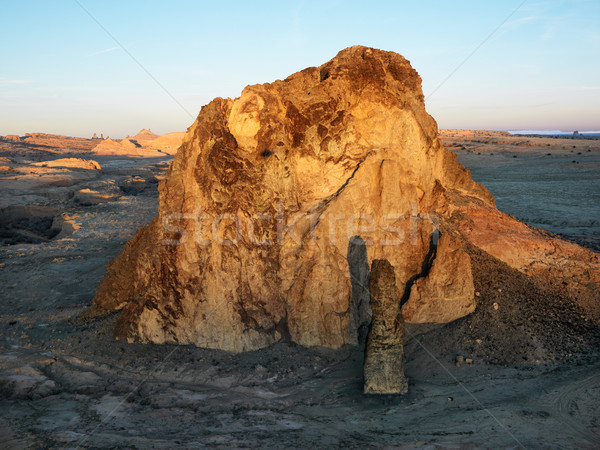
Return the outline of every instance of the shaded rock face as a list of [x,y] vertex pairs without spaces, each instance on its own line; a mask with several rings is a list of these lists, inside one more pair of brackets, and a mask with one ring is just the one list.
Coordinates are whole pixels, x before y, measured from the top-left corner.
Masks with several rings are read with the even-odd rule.
[[[469,314],[475,311],[473,279],[471,268],[471,258],[446,234],[441,236],[436,230],[432,235],[429,253],[423,262],[422,271],[413,278],[405,291],[405,298],[410,300],[403,309],[403,313],[406,320],[415,323],[431,322],[436,323],[446,323]],[[456,276],[456,272],[461,275]]]
[[372,321],[366,343],[364,367],[364,393],[371,394],[405,394],[408,390],[408,381],[404,374],[404,352],[403,348],[404,336],[404,322],[397,290],[394,269],[388,261],[381,259],[372,262],[369,284],[370,302],[372,313]]
[[472,181],[469,174],[439,142],[436,123],[425,111],[419,76],[401,55],[363,47],[350,47],[324,65],[303,70],[282,81],[246,87],[237,100],[217,98],[204,107],[188,131],[164,182],[160,183],[159,214],[149,226],[137,232],[118,258],[111,262],[93,301],[92,315],[123,309],[115,331],[119,339],[142,342],[191,344],[240,352],[264,347],[282,338],[307,346],[337,347],[357,343],[358,329],[371,321],[366,286],[370,261],[384,258],[392,264],[405,319],[418,322],[447,322],[466,315],[475,308],[469,256],[465,252],[452,214],[473,201],[494,210],[494,200],[486,189]]

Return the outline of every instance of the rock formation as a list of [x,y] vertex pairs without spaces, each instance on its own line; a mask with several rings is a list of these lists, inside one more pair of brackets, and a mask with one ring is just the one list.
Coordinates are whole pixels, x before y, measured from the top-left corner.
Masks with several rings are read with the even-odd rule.
[[[358,329],[371,321],[365,286],[369,261],[386,258],[394,268],[397,296],[403,306],[404,319],[413,322],[449,322],[472,312],[476,306],[469,258],[459,220],[472,203],[495,212],[494,199],[485,188],[477,184],[438,139],[436,122],[426,113],[418,74],[401,55],[358,46],[345,49],[325,65],[305,69],[282,81],[246,87],[237,100],[217,98],[204,107],[187,133],[160,188],[159,215],[128,242],[120,256],[107,265],[107,272],[96,293],[90,315],[123,309],[115,330],[117,338],[129,341],[188,344],[234,351],[258,349],[283,338],[307,346],[337,347],[357,343]],[[351,279],[356,273],[362,280]]]
[[61,168],[61,167],[68,168],[77,169],[96,170],[101,170],[101,167],[99,163],[93,160],[90,160],[78,158],[61,158],[58,159],[34,163],[31,164],[38,167]]
[[156,139],[160,137],[160,136],[154,133],[149,129],[143,129],[133,137],[129,138],[138,142],[145,141],[151,141]]
[[108,137],[100,142],[93,150],[94,153],[104,155],[121,155],[144,156],[163,156],[166,154],[174,154],[181,143],[183,137],[183,133],[171,133],[161,136],[156,135],[148,130],[143,129],[134,137],[128,137],[119,141],[113,140]]
[[3,139],[8,141],[17,142],[21,140],[20,136],[18,135],[7,135],[3,137]]
[[404,352],[403,348],[404,336],[404,322],[397,290],[394,269],[388,261],[382,259],[373,261],[371,268],[369,284],[370,302],[372,313],[372,322],[367,339],[364,366],[364,393],[371,394],[405,394],[408,390],[408,381],[404,374]]

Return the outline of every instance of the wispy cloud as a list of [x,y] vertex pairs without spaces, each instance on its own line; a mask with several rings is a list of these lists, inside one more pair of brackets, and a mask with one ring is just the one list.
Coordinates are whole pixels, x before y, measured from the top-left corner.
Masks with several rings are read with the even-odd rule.
[[34,82],[32,80],[14,79],[10,79],[2,77],[0,77],[0,86],[22,85],[32,84],[30,83]]
[[101,50],[90,54],[87,56],[94,56],[102,54],[107,53],[120,49],[120,47],[116,46],[114,47],[112,47]]
[[543,18],[537,15],[532,15],[530,16],[522,17],[508,22],[503,26],[506,28],[515,27],[525,23],[533,21],[542,19]]

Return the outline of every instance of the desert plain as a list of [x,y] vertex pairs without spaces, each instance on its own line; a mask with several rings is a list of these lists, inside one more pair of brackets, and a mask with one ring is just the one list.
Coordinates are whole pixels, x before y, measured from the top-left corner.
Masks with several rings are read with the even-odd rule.
[[[158,212],[158,182],[164,178],[182,133],[152,144],[158,137],[145,130],[136,138],[111,142],[40,134],[0,139],[0,288],[0,445],[4,448],[235,448],[260,447],[439,448],[598,448],[600,444],[600,362],[598,330],[578,308],[557,298],[530,297],[535,288],[523,274],[497,261],[472,256],[478,305],[474,313],[445,325],[409,324],[406,329],[405,368],[410,388],[405,396],[365,396],[362,392],[364,339],[339,349],[309,348],[283,341],[255,351],[236,353],[187,345],[156,345],[116,341],[112,333],[119,314],[85,316],[107,266],[139,228],[148,224]],[[516,136],[501,132],[440,130],[441,141],[495,197],[499,209],[531,225],[548,230],[597,252],[600,248],[600,139]]]

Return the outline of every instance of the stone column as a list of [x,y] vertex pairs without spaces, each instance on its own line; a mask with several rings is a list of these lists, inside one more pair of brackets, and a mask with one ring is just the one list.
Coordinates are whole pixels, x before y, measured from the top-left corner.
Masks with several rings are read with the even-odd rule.
[[369,281],[370,301],[372,312],[372,322],[367,339],[363,371],[364,375],[364,394],[405,394],[408,389],[408,381],[404,374],[404,353],[403,349],[404,333],[404,322],[402,317],[400,301],[397,294],[394,268],[386,259],[373,260]]

